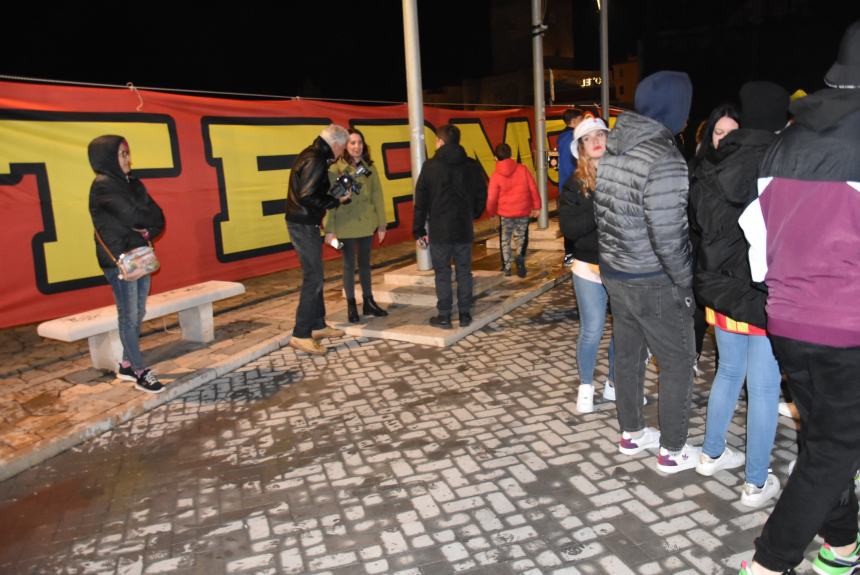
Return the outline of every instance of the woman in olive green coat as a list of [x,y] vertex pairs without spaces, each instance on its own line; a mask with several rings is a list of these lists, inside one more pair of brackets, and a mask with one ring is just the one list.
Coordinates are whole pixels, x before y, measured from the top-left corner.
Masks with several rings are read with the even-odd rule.
[[[343,282],[348,304],[348,319],[352,324],[360,321],[354,293],[356,253],[358,257],[359,274],[362,290],[364,315],[386,316],[387,312],[378,306],[373,299],[370,262],[370,255],[373,233],[377,233],[380,244],[384,240],[386,229],[385,205],[380,181],[361,132],[355,129],[349,129],[350,136],[342,157],[330,168],[335,176],[345,172],[354,178],[361,186],[360,192],[352,194],[351,201],[343,205],[337,210],[328,211],[325,227],[326,233],[325,241],[330,244],[335,237],[342,242],[343,270]],[[359,167],[364,167],[370,174],[355,175]]]

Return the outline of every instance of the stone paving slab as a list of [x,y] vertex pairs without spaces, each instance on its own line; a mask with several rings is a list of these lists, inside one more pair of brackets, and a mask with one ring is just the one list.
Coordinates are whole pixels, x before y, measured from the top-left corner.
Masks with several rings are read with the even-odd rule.
[[[307,356],[286,346],[216,378],[0,484],[0,573],[287,573],[317,575],[392,574],[704,574],[735,573],[741,559],[751,557],[752,543],[770,509],[750,510],[738,505],[743,470],[723,471],[707,479],[691,471],[669,476],[656,472],[653,451],[629,457],[618,454],[614,403],[600,401],[592,414],[575,413],[577,321],[573,319],[571,289],[559,285],[446,348],[348,336],[332,341],[333,350],[325,356]],[[713,376],[713,348],[708,341],[700,363],[706,373],[693,387],[690,442],[701,445],[709,384]],[[794,451],[795,430],[782,424],[778,430],[772,465],[781,482]],[[646,368],[647,423],[656,424],[658,371],[653,363]],[[726,440],[732,447],[744,447],[745,402],[741,401]],[[597,369],[598,381],[607,374],[605,336]],[[807,561],[797,573],[812,573]]]

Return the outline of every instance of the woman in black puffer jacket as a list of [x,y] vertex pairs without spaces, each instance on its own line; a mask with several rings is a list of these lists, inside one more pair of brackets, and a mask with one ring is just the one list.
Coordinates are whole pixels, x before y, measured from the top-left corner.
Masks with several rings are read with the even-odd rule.
[[145,245],[161,233],[164,226],[164,216],[162,210],[148,194],[142,182],[131,174],[131,158],[128,144],[122,136],[104,135],[94,139],[88,146],[89,161],[96,175],[90,189],[89,208],[96,235],[95,244],[99,264],[112,288],[117,307],[119,334],[123,349],[123,357],[117,372],[118,378],[136,382],[137,389],[152,393],[163,392],[163,387],[151,370],[146,368],[139,345],[139,336],[150,286],[150,275],[131,281],[120,279],[116,261],[122,254]]

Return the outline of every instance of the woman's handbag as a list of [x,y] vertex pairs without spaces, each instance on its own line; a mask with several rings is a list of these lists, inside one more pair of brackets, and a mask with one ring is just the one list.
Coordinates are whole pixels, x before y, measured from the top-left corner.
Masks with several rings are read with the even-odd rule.
[[122,254],[116,259],[96,230],[96,238],[111,258],[116,264],[119,271],[119,278],[126,281],[134,281],[148,274],[155,272],[160,268],[160,264],[156,256],[150,241],[147,246],[138,247]]

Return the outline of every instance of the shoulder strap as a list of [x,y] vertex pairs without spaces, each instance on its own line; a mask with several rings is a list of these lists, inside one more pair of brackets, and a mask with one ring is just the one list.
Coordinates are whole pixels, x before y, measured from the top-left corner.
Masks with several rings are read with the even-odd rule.
[[106,252],[114,262],[118,267],[119,265],[118,260],[115,258],[101,237],[97,229],[94,228],[96,238]]

